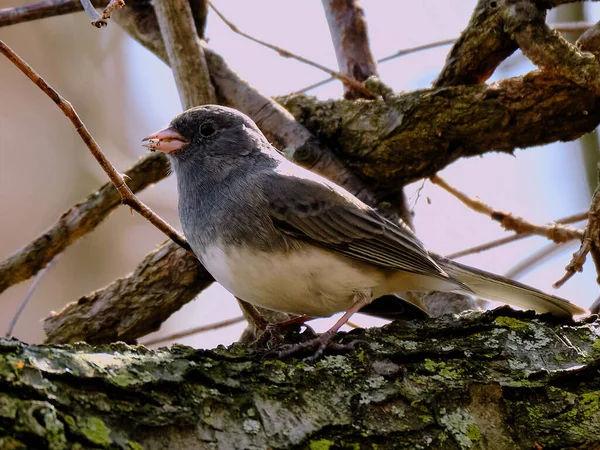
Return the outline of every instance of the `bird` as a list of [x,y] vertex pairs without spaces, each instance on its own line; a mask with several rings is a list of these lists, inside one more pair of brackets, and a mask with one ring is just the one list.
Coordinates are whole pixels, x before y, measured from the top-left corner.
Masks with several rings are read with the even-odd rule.
[[195,255],[217,282],[238,298],[255,306],[301,316],[326,317],[344,311],[340,319],[325,333],[290,350],[287,354],[309,348],[320,354],[326,349],[341,326],[355,313],[380,298],[408,291],[425,292],[430,291],[461,292],[564,318],[585,314],[586,310],[570,302],[501,276],[461,264],[429,251],[410,228],[402,222],[392,222],[340,186],[290,161],[270,143],[252,119],[236,109],[218,105],[204,105],[191,108],[176,116],[167,127],[143,139],[143,145],[151,150],[166,153],[176,177],[179,197],[178,208],[183,232]]

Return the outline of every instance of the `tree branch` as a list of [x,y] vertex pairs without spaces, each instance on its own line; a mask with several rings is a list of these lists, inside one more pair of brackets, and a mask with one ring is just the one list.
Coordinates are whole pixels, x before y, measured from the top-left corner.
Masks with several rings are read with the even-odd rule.
[[[494,151],[511,153],[516,149],[575,139],[596,128],[600,122],[600,100],[586,89],[567,80],[544,73],[533,72],[522,77],[510,78],[491,85],[465,86],[429,89],[393,95],[385,101],[353,102],[338,100],[323,102],[304,96],[285,96],[277,98],[294,116],[326,144],[336,149],[336,156],[376,192],[384,192],[434,174],[459,158],[482,155]],[[366,123],[363,117],[370,117]]]
[[69,304],[60,312],[52,314],[44,320],[44,329],[47,343],[62,344],[84,341],[94,344],[120,341],[135,343],[138,338],[157,330],[164,321],[186,303],[194,299],[198,293],[210,285],[214,280],[197,259],[172,242],[167,242],[145,257],[132,274],[113,282],[108,286],[81,298],[77,301]]
[[[332,0],[322,0],[340,71],[344,75],[362,83],[372,76],[378,76],[376,63],[370,48],[366,21],[363,9],[357,0],[351,0],[343,2]],[[364,93],[348,85],[344,85],[345,99],[365,98]]]
[[385,327],[341,333],[335,338],[343,343],[360,338],[366,345],[345,355],[326,356],[316,364],[265,360],[241,346],[210,351],[181,346],[153,351],[121,344],[94,347],[82,344],[63,347],[26,345],[15,340],[0,340],[0,419],[7,436],[0,437],[0,443],[11,448],[206,448],[342,448],[350,445],[357,448],[413,448],[426,447],[444,450],[463,448],[594,448],[600,443],[599,402],[599,323],[554,323],[540,316],[505,309],[419,322],[399,321]]
[[171,68],[173,72],[181,103],[185,109],[204,104],[211,104],[216,102],[214,88],[211,82],[203,47],[200,43],[190,5],[189,0],[154,0],[153,4],[163,40],[165,44]]

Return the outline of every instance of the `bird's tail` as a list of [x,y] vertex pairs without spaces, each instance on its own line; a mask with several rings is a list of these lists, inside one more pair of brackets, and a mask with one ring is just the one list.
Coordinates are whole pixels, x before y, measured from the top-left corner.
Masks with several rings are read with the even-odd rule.
[[510,304],[525,309],[531,309],[541,313],[549,312],[558,317],[570,317],[574,315],[586,314],[588,311],[564,299],[551,295],[510,279],[461,264],[435,254],[434,259],[449,276],[467,285],[476,295],[487,299]]

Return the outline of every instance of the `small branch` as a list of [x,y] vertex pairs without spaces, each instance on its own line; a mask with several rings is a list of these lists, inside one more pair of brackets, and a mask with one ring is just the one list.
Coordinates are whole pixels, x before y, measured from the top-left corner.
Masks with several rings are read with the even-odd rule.
[[213,3],[209,1],[208,4],[224,23],[234,32],[254,42],[276,51],[281,56],[287,58],[292,58],[323,71],[327,73],[331,76],[343,82],[345,86],[351,87],[362,94],[366,98],[373,98],[372,92],[365,88],[363,84],[356,81],[338,72],[336,72],[328,68],[306,58],[302,57],[282,48],[256,38],[242,31],[225,17],[218,9],[216,9]]
[[474,211],[487,215],[494,220],[500,223],[503,228],[510,231],[514,231],[519,234],[528,233],[543,236],[557,243],[565,242],[571,239],[582,239],[584,233],[580,230],[555,223],[548,225],[537,225],[529,222],[519,217],[515,217],[511,214],[502,212],[494,209],[490,206],[477,199],[471,198],[462,192],[451,186],[439,176],[435,175],[429,179],[433,183],[439,186],[454,196]]
[[12,319],[9,325],[5,334],[5,337],[8,338],[12,337],[15,327],[22,313],[28,304],[37,288],[46,274],[58,260],[59,256],[48,263],[46,267],[38,272],[36,276],[33,280],[27,292],[15,314]]
[[[343,2],[332,0],[322,0],[340,71],[344,75],[359,82],[364,82],[371,76],[378,76],[377,65],[371,52],[364,10],[357,0],[351,0]],[[364,93],[351,86],[345,85],[345,99],[365,98]],[[372,98],[370,94],[367,98]]]
[[549,243],[544,246],[527,257],[512,267],[504,273],[505,277],[516,280],[527,272],[533,270],[535,266],[542,263],[559,253],[565,250],[565,243],[557,245],[553,243]]
[[0,41],[0,52],[4,55],[35,84],[54,101],[64,114],[71,121],[79,135],[121,195],[123,203],[129,206],[150,222],[180,246],[191,252],[191,249],[185,240],[166,222],[158,216],[136,197],[124,181],[123,177],[106,157],[79,117],[70,103],[59,94],[26,63],[2,41]]
[[159,344],[166,342],[173,341],[193,335],[216,330],[239,323],[243,322],[246,320],[244,316],[240,316],[233,318],[210,324],[196,327],[191,329],[155,338],[140,342],[141,345],[148,346]]
[[103,11],[102,18],[102,19],[106,20],[109,19],[114,11],[124,7],[126,5],[125,4],[124,0],[110,0],[109,4],[107,5]]
[[209,74],[203,47],[201,46],[190,5],[189,0],[154,0],[153,4],[163,40],[165,45],[181,102],[185,109],[204,104],[211,104],[216,102],[216,96]]
[[566,271],[565,275],[552,286],[559,288],[563,285],[576,273],[582,271],[588,253],[591,252],[596,267],[597,275],[597,281],[600,285],[600,188],[597,188],[591,201],[590,209],[588,214],[589,220],[584,232],[581,245],[577,252],[574,253],[571,260],[565,269]]
[[[479,253],[485,251],[535,235],[528,233],[522,233],[495,240],[447,255],[445,256],[450,259],[454,259],[472,254]],[[574,223],[588,219],[588,212],[586,211],[581,213],[576,214],[554,221],[556,224],[569,224]]]
[[98,28],[106,27],[107,23],[103,18],[95,9],[90,0],[80,0],[82,6],[84,10],[88,16],[90,20],[92,25]]

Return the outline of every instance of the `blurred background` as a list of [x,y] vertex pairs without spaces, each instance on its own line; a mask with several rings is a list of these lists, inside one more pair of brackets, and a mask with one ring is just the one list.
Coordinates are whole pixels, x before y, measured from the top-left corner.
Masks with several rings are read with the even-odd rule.
[[[181,109],[170,69],[127,36],[114,22],[99,30],[91,26],[83,12],[71,15],[0,28],[0,37],[56,89],[71,102],[114,166],[124,171],[146,153],[139,140],[168,123]],[[7,60],[0,60],[0,259],[4,259],[50,227],[63,212],[108,180],[67,120],[54,104]],[[594,132],[577,141],[518,151],[515,157],[499,153],[460,161],[442,171],[441,176],[458,188],[500,209],[541,224],[587,209],[596,183],[596,166],[599,158],[597,137]],[[30,343],[41,342],[44,337],[41,320],[51,312],[133,270],[142,258],[165,238],[141,217],[121,207],[94,231],[69,248],[45,275],[15,328],[14,336]],[[337,65],[321,1],[292,0],[277,2],[263,0],[215,2],[216,6],[243,31],[337,70]],[[373,52],[377,60],[401,49],[459,36],[469,19],[476,1],[424,0],[420,2],[363,0]],[[464,207],[454,197],[425,181],[407,187],[418,233],[430,250],[446,255],[506,235],[498,224]],[[232,32],[210,10],[206,35],[212,48],[224,56],[229,65],[265,94],[272,96],[292,92],[328,77],[323,73],[251,42]],[[398,92],[429,87],[443,66],[449,46],[397,58],[378,67],[382,80]],[[171,317],[154,337],[241,315],[236,301],[216,284]],[[550,242],[536,236],[487,252],[462,258],[462,262],[501,274]],[[578,244],[572,243],[518,279],[546,291],[553,291],[551,284],[560,278]],[[176,187],[172,176],[141,193],[141,199],[179,230]],[[555,293],[587,308],[599,294],[593,263],[589,260],[584,270]],[[245,325],[240,323],[214,331],[182,338],[178,342],[200,348],[228,345],[239,337]],[[3,335],[32,282],[28,280],[0,294],[0,331]],[[596,21],[600,15],[600,6],[573,4],[552,10],[548,23],[584,20]],[[528,73],[534,67],[518,52],[502,64],[492,80]],[[308,93],[322,99],[342,97],[341,84],[335,81]],[[363,327],[383,323],[360,315],[353,320]],[[316,330],[326,329],[334,319],[314,321]],[[17,1],[0,0],[0,7],[20,6]]]

